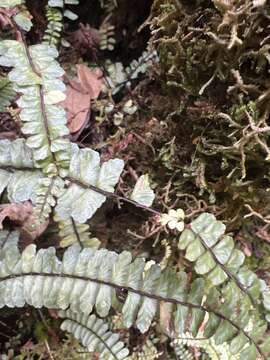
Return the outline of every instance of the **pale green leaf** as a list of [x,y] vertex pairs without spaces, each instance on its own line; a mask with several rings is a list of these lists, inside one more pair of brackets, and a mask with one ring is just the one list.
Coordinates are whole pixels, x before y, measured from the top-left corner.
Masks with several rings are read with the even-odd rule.
[[140,177],[136,183],[136,184],[131,195],[131,199],[137,202],[142,205],[147,206],[151,206],[154,200],[155,196],[154,192],[153,191],[150,187],[149,180],[149,176],[147,175],[148,174],[140,176]]

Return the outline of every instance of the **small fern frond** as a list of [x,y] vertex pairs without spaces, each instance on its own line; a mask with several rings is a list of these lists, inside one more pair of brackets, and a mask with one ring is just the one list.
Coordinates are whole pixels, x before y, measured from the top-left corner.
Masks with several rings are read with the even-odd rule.
[[89,149],[80,149],[76,144],[72,144],[72,152],[68,176],[70,183],[69,187],[60,195],[55,211],[61,220],[66,220],[72,217],[77,223],[85,223],[106,200],[106,196],[91,189],[91,185],[103,190],[109,192],[113,192],[124,166],[123,160],[117,159],[110,160],[100,165],[100,157],[97,151]]
[[193,355],[181,340],[174,340],[171,344],[171,345],[173,348],[178,360],[195,360],[195,358]]
[[70,310],[59,312],[60,317],[65,319],[61,325],[61,330],[69,332],[87,348],[89,352],[98,352],[100,360],[104,359],[109,360],[122,360],[127,358],[129,352],[122,341],[119,341],[119,334],[110,332],[108,325],[103,320],[98,318],[94,315],[87,316],[80,313],[75,313]]
[[47,6],[46,9],[46,16],[48,23],[43,39],[43,43],[44,42],[50,45],[54,45],[56,46],[58,44],[61,37],[61,33],[63,29],[63,25],[62,21],[63,17],[61,11],[58,9]]
[[61,239],[60,246],[64,248],[70,246],[74,244],[78,243],[82,249],[88,247],[96,249],[100,247],[100,241],[96,238],[89,236],[91,235],[88,224],[80,224],[76,222],[71,218],[64,221],[60,221],[59,217],[55,214],[54,220],[58,223],[59,231],[59,235]]
[[120,306],[114,300],[119,292],[126,292],[126,298],[122,307],[123,322],[126,327],[136,324],[137,328],[144,333],[148,330],[161,304],[167,304],[167,316],[174,325],[174,335],[182,334],[189,330],[195,337],[203,325],[204,329],[203,337],[209,338],[213,336],[217,345],[226,342],[230,345],[231,354],[241,352],[240,360],[247,359],[254,360],[258,357],[267,360],[270,355],[270,338],[265,335],[267,326],[260,312],[254,308],[248,298],[236,291],[237,287],[230,284],[219,290],[214,287],[209,288],[204,280],[199,278],[192,282],[191,288],[186,274],[182,272],[178,274],[168,269],[161,271],[160,266],[155,264],[145,270],[145,260],[139,257],[133,261],[130,253],[124,252],[118,255],[114,252],[106,250],[95,250],[88,248],[81,251],[79,246],[71,246],[65,251],[62,262],[56,257],[54,248],[42,249],[37,252],[35,245],[30,245],[20,254],[16,247],[9,247],[6,252],[6,256],[0,263],[0,306],[23,307],[26,303],[37,308],[43,307],[63,309],[67,309],[87,315],[91,313],[94,306],[99,316],[103,317],[107,316],[112,306]]
[[123,64],[119,62],[111,64],[108,64],[107,68],[110,75],[110,79],[107,79],[112,83],[113,89],[113,94],[115,94],[121,90],[125,86],[131,86],[131,81],[138,78],[140,74],[145,74],[153,63],[158,63],[159,59],[156,51],[145,51],[138,60],[133,60],[128,67],[124,69]]
[[139,74],[144,74],[149,68],[149,66],[153,64],[158,62],[158,56],[156,51],[144,51],[138,60],[133,60],[126,69],[127,76],[129,80],[132,80],[138,78]]
[[134,349],[133,353],[128,358],[128,360],[155,360],[160,358],[161,352],[158,351],[154,343],[149,339],[148,339],[141,349]]
[[6,188],[9,200],[13,202],[23,202],[29,200],[35,201],[36,193],[39,181],[42,177],[42,173],[34,168],[34,163],[31,150],[27,147],[24,139],[18,139],[12,142],[8,140],[0,140],[0,196]]
[[71,20],[76,20],[78,17],[75,13],[70,10],[66,9],[64,9],[65,7],[67,5],[77,5],[79,4],[79,0],[49,0],[48,2],[48,6],[51,7],[62,8],[63,10],[64,8],[63,16],[66,17]]
[[8,79],[4,77],[0,77],[0,112],[4,112],[7,110],[6,109],[14,99],[16,95],[16,93],[13,88],[12,84]]
[[101,50],[107,50],[111,51],[114,50],[115,44],[116,43],[115,36],[115,28],[113,25],[105,24],[99,29],[100,37],[101,37],[100,41],[99,46]]
[[[196,337],[193,337],[192,334],[188,333],[183,334],[181,338],[174,339],[172,344],[176,352],[181,349],[186,349],[188,355],[188,350],[185,348],[188,347],[197,348],[201,353],[203,352],[207,354],[210,360],[239,360],[241,355],[237,354],[232,354],[230,351],[230,346],[226,343],[219,345],[216,344],[213,338],[208,339],[203,337],[203,333],[199,332]],[[194,359],[193,355],[190,359]],[[183,356],[183,360],[186,358]]]
[[243,265],[245,260],[245,256],[243,252],[235,248],[235,243],[232,237],[225,234],[226,226],[221,222],[216,220],[214,215],[207,213],[203,213],[188,226],[182,233],[179,240],[179,249],[186,250],[185,257],[189,260],[195,263],[195,270],[197,274],[206,276],[209,281],[215,286],[220,285],[226,282],[229,284],[235,284],[234,288],[244,296],[246,295],[255,306],[263,302],[267,310],[270,310],[269,303],[264,299],[270,299],[270,294],[265,282],[259,278],[256,274]]

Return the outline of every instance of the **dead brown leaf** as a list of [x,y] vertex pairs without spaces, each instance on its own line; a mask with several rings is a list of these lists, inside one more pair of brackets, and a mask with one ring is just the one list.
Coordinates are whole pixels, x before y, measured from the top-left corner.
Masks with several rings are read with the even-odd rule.
[[77,78],[68,82],[66,93],[66,98],[61,104],[67,112],[68,126],[71,133],[75,133],[81,129],[85,124],[90,115],[91,107],[91,100],[97,98],[100,94],[103,82],[101,70],[97,69],[96,71],[92,70],[87,66],[83,64],[77,64]]
[[2,230],[2,224],[5,219],[5,218],[9,218],[11,221],[15,221],[22,224],[22,223],[26,221],[32,213],[32,208],[33,208],[30,202],[25,202],[27,203],[18,204],[14,203],[8,204],[4,204],[0,206],[0,227]]
[[33,215],[33,206],[30,201],[22,203],[16,203],[6,204],[0,205],[0,229],[4,228],[3,227],[3,222],[7,217],[12,221],[16,222],[20,227],[20,229],[25,238],[29,240],[33,240],[39,236],[44,232],[48,225],[48,221],[45,222],[33,228],[33,224],[36,222]]

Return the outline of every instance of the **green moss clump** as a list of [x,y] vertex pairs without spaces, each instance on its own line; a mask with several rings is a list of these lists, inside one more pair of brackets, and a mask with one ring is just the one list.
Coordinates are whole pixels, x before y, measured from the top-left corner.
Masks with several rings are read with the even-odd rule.
[[[180,166],[183,179],[180,188],[181,192],[194,191],[193,184],[198,190],[198,196],[206,200],[208,204],[216,204],[224,220],[232,221],[232,226],[242,224],[244,215],[250,211],[247,205],[264,217],[270,212],[270,179],[269,175],[270,147],[269,140],[270,130],[269,117],[270,93],[269,89],[270,41],[269,33],[270,17],[270,5],[266,1],[238,0],[200,0],[155,0],[152,7],[151,32],[152,30],[151,44],[159,53],[161,69],[166,84],[168,97],[179,98],[178,106],[182,108],[181,114],[175,118],[190,136],[190,143],[193,144],[189,162]],[[181,143],[176,143],[175,153],[181,150]],[[168,123],[171,117],[168,113]]]

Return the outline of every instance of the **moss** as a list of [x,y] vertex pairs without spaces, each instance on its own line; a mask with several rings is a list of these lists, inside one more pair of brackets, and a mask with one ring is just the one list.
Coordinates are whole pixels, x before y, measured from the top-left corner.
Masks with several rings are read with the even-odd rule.
[[[214,203],[224,220],[233,220],[232,227],[243,223],[243,215],[247,213],[246,205],[250,205],[264,217],[269,213],[269,162],[270,158],[268,121],[269,113],[269,88],[268,80],[269,62],[268,15],[270,6],[266,4],[256,8],[251,0],[229,1],[221,0],[205,1],[157,0],[153,2],[151,26],[152,33],[151,44],[159,52],[162,77],[166,86],[168,97],[179,98],[177,105],[167,116],[168,126],[172,126],[171,114],[176,112],[181,103],[184,108],[179,116],[174,116],[174,123],[178,120],[178,134],[184,127],[192,146],[189,155],[189,161],[176,162],[171,170],[180,169],[181,176],[177,183],[180,192],[196,195],[210,205]],[[177,140],[175,153],[181,152],[181,144],[185,140],[174,131]]]

